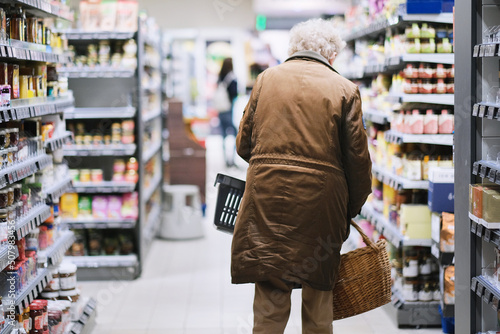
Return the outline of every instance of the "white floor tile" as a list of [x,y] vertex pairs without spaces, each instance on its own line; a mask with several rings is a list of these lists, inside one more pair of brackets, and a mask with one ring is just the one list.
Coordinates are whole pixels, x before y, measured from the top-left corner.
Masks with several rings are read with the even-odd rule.
[[[220,150],[221,144],[221,137],[208,137],[207,142],[207,213],[204,219],[205,233],[204,238],[186,241],[155,240],[145,263],[141,278],[131,282],[80,282],[83,295],[95,297],[98,301],[98,319],[94,334],[114,333],[129,334],[251,334],[253,319],[252,309],[254,286],[250,284],[232,285],[230,275],[230,260],[231,236],[217,231],[212,226],[217,190],[213,185],[216,174],[220,172],[245,180],[245,168],[226,170]],[[394,322],[384,310],[378,309],[356,317],[334,322],[334,333],[385,334],[405,333],[434,334],[441,333],[441,329],[421,330],[399,330]],[[295,290],[292,294],[292,310],[285,334],[301,334],[301,290]],[[240,158],[237,163],[242,166],[246,165]]]

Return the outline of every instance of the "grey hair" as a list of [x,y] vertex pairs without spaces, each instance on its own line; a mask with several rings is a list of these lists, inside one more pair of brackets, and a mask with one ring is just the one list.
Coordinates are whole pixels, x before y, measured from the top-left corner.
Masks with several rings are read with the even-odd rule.
[[290,31],[290,36],[288,54],[290,56],[299,51],[314,51],[319,53],[328,60],[334,56],[334,53],[338,53],[345,47],[346,43],[342,39],[338,31],[334,27],[331,21],[320,19],[313,19],[296,24]]

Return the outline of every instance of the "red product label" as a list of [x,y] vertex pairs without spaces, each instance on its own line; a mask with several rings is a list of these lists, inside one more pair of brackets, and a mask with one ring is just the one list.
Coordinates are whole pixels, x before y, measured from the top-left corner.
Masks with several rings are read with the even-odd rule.
[[44,316],[42,315],[35,317],[33,329],[38,329],[43,330],[44,322]]

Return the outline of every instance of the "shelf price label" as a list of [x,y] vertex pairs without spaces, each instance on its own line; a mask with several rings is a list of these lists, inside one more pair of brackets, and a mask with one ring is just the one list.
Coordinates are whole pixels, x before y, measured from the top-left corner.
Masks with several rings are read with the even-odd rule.
[[490,292],[492,291],[486,290],[483,296],[483,300],[486,304],[490,304],[491,300],[492,302],[493,294]]
[[490,169],[489,173],[488,174],[488,178],[491,182],[495,183],[496,177],[497,172],[493,169]]
[[476,117],[477,115],[478,117],[479,108],[479,104],[474,104],[472,114],[472,116]]
[[484,105],[480,105],[479,110],[479,114],[477,115],[481,118],[483,118],[485,114],[486,110],[486,106]]
[[499,185],[500,185],[500,170],[498,171],[496,171],[496,178],[495,183]]
[[486,242],[490,242],[491,240],[491,230],[487,229],[486,228],[484,235],[484,239]]
[[490,106],[488,107],[488,111],[487,115],[488,119],[493,120],[495,115],[496,108],[494,106]]
[[478,237],[482,237],[483,233],[483,225],[479,224],[478,223],[476,230],[476,234]]
[[479,174],[481,178],[485,178],[487,174],[488,167],[484,165],[482,165],[480,169]]
[[493,295],[491,303],[491,307],[496,311],[498,311],[500,300],[497,296]]
[[471,222],[471,233],[475,234],[476,232],[477,227],[477,223],[476,223],[472,221]]
[[482,297],[485,290],[485,288],[481,282],[478,282],[477,284],[476,293],[478,297]]

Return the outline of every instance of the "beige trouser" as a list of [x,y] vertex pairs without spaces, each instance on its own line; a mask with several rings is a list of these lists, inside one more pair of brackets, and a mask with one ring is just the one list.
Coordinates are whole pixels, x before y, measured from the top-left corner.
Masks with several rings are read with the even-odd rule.
[[[257,282],[255,285],[255,296],[253,308],[254,314],[254,323],[253,334],[282,334],[284,331],[289,318],[291,307],[291,294],[292,288],[280,280],[273,280],[265,282]],[[333,296],[332,291],[322,291],[303,285],[302,288],[302,334],[332,334],[333,310]]]

